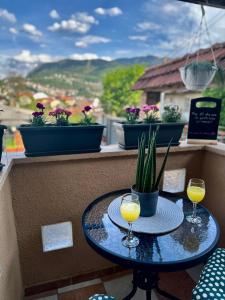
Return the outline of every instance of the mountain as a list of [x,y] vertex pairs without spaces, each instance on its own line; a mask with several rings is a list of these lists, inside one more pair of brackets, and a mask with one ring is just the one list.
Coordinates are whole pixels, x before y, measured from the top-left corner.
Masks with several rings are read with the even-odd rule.
[[136,64],[141,64],[146,66],[155,65],[161,63],[163,59],[153,56],[146,56],[144,57],[124,58],[108,61],[100,59],[90,60],[85,60],[81,61],[68,59],[62,60],[57,62],[45,63],[37,67],[28,74],[27,79],[32,83],[47,87],[52,90],[64,90],[75,96],[96,97],[100,97],[102,90],[101,82],[104,75],[109,71],[122,66],[126,66]]

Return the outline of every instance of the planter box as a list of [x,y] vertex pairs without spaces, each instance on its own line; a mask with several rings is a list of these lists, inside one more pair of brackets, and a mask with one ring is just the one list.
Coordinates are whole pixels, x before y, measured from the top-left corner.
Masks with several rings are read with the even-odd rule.
[[4,125],[0,125],[0,171],[2,170],[3,166],[4,166],[1,162],[3,147],[3,140],[4,130],[8,128]]
[[101,143],[104,126],[99,124],[87,125],[76,124],[72,124],[68,126],[62,126],[48,125],[42,126],[22,125],[18,127],[22,137],[25,149],[25,155],[29,157],[39,156],[60,155],[81,153],[98,152],[101,150],[100,145]]
[[143,132],[145,133],[148,138],[150,127],[151,125],[152,130],[156,130],[157,126],[159,126],[158,134],[156,140],[157,147],[167,147],[172,137],[173,137],[172,146],[176,146],[180,144],[179,140],[180,140],[185,123],[165,123],[143,124],[145,123],[136,124],[114,123],[116,130],[118,142],[120,147],[124,149],[138,149],[138,140],[141,136]]

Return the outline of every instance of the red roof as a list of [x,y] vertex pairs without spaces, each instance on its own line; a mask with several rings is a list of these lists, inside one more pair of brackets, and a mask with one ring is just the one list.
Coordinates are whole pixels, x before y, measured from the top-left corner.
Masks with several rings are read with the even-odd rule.
[[[172,60],[166,63],[156,66],[150,68],[145,71],[144,75],[142,75],[132,88],[134,90],[156,90],[160,91],[166,88],[180,87],[184,87],[183,83],[180,76],[179,68],[185,65],[187,60],[188,55],[190,56],[188,62],[191,62],[195,60],[197,56],[197,52],[192,54],[188,54],[180,58]],[[225,42],[223,43],[213,45],[214,54],[218,64],[225,68]],[[205,49],[201,49],[199,52],[199,61],[213,61],[212,53],[210,48]]]

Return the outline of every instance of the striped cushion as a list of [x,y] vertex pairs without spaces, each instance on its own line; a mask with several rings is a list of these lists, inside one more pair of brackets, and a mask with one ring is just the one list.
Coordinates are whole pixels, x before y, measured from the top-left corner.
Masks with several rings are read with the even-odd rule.
[[95,294],[95,295],[90,297],[89,300],[116,300],[116,298],[114,298],[114,297],[101,294]]
[[202,272],[200,276],[200,279],[197,285],[192,292],[192,300],[225,300],[225,249],[218,248],[209,259]]

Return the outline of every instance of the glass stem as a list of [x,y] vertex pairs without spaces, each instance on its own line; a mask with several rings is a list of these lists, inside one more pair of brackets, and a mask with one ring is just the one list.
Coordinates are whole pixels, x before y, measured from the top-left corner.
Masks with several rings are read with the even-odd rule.
[[195,219],[196,217],[196,211],[197,203],[193,203],[193,211],[192,218]]
[[129,228],[128,233],[128,237],[127,235],[128,240],[131,240],[133,238],[132,227],[132,223],[130,222],[128,222]]

